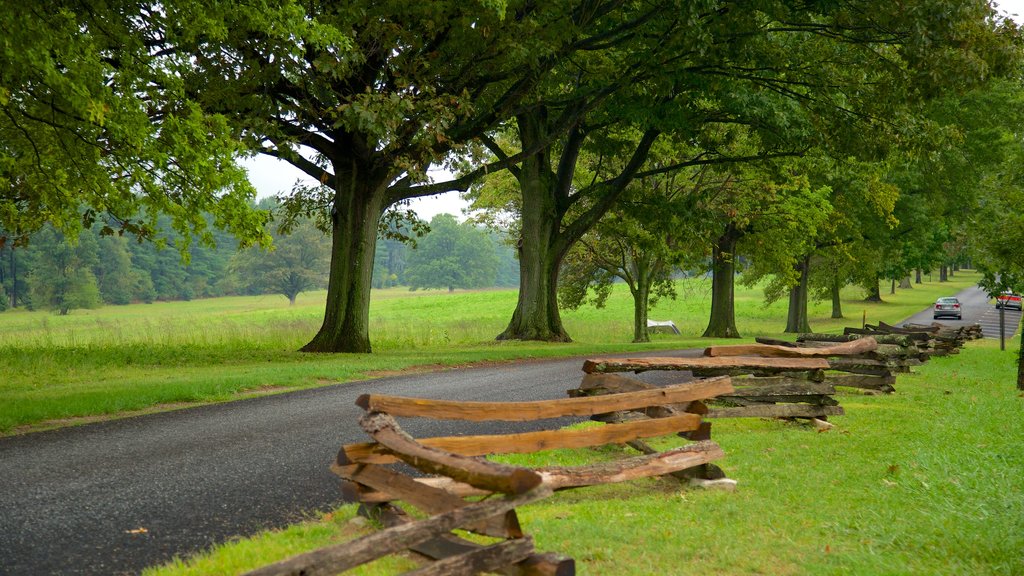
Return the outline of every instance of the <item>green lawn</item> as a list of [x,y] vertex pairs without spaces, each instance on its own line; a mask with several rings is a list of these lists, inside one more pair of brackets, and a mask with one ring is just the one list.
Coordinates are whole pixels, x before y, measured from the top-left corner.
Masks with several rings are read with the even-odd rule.
[[[322,320],[324,293],[303,294],[293,308],[280,296],[242,297],[109,307],[96,310],[77,310],[68,316],[14,310],[0,313],[0,420],[0,434],[82,422],[95,417],[180,406],[184,404],[225,401],[245,396],[364,379],[379,373],[517,359],[703,346],[710,342],[700,338],[710,307],[710,282],[696,279],[679,282],[679,299],[660,303],[650,318],[675,320],[683,336],[658,336],[651,344],[632,345],[632,305],[626,290],[616,290],[605,309],[585,308],[564,314],[565,326],[576,342],[569,344],[497,342],[492,339],[504,328],[515,305],[516,291],[506,290],[466,292],[387,290],[374,292],[371,314],[372,355],[310,355],[295,351],[315,333]],[[930,282],[886,296],[884,303],[864,304],[861,290],[852,287],[844,293],[845,320],[831,320],[829,302],[813,303],[810,313],[812,328],[831,332],[862,321],[898,321],[924,308],[939,295],[951,294],[977,281],[977,274],[965,271],[946,283]],[[785,323],[785,302],[764,306],[760,289],[737,290],[737,325],[743,336],[778,336]]]

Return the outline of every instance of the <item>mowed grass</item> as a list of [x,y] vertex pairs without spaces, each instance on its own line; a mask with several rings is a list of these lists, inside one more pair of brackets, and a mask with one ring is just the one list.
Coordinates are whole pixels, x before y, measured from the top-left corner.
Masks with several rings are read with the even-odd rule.
[[[714,421],[713,436],[727,454],[719,464],[739,485],[732,493],[687,488],[672,479],[655,479],[562,492],[519,510],[523,529],[534,537],[538,549],[575,557],[579,574],[604,575],[698,574],[743,575],[1015,575],[1024,573],[1024,421],[1024,398],[1015,387],[1014,352],[999,350],[997,341],[971,342],[960,355],[934,359],[911,374],[899,374],[894,395],[868,396],[849,390],[838,396],[847,413],[831,420],[837,427],[821,434],[808,426],[767,419],[734,419]],[[308,550],[348,540],[366,532],[352,504],[317,520],[217,547],[207,553],[148,570],[146,576],[237,574]],[[500,457],[504,463],[573,465],[632,454],[622,447]],[[411,558],[399,556],[361,568],[360,574],[385,575],[411,568]],[[678,438],[656,441],[663,449],[677,444]]]
[[[679,299],[662,301],[650,314],[653,319],[674,320],[683,332],[681,336],[657,335],[650,344],[632,344],[632,303],[625,288],[616,290],[605,309],[584,308],[562,314],[566,328],[575,341],[568,344],[497,342],[493,338],[505,328],[516,301],[516,290],[462,292],[389,290],[374,291],[371,309],[371,333],[374,355],[303,354],[295,351],[313,336],[322,322],[324,293],[302,294],[294,307],[281,296],[240,297],[109,307],[96,310],[77,310],[64,317],[43,311],[8,310],[0,316],[0,435],[70,424],[111,416],[359,380],[385,373],[519,359],[703,346],[712,342],[701,338],[710,308],[710,283],[706,278],[679,281]],[[843,294],[847,320],[830,320],[830,302],[813,302],[810,313],[812,329],[831,332],[863,320],[896,322],[924,308],[938,296],[952,294],[976,282],[977,274],[963,271],[948,283],[930,282],[884,297],[884,303],[864,304],[862,290],[851,287]],[[737,292],[737,326],[744,336],[778,336],[785,324],[785,302],[764,306],[762,291],[740,287]]]

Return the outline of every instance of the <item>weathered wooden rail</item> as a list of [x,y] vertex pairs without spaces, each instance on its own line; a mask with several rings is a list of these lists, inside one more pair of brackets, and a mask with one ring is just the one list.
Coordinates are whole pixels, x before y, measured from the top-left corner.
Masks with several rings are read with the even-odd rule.
[[[366,537],[301,555],[251,572],[250,576],[334,574],[396,552],[409,550],[431,561],[411,574],[473,574],[484,572],[531,575],[574,575],[575,561],[561,555],[538,553],[520,525],[515,508],[545,498],[554,491],[662,475],[685,478],[706,475],[711,462],[724,456],[717,444],[704,440],[661,452],[651,449],[643,439],[674,434],[687,438],[698,435],[706,427],[700,410],[667,410],[663,406],[703,406],[700,401],[733,391],[730,377],[719,377],[674,386],[617,393],[603,396],[513,403],[447,401],[366,394],[356,401],[366,412],[359,423],[373,441],[342,446],[331,469],[341,477],[345,494],[361,503],[361,513],[380,519],[385,529]],[[403,431],[394,417],[417,417],[471,421],[530,421],[573,416],[594,416],[632,411],[649,412],[653,416],[583,429],[562,429],[506,434],[415,439]],[[555,466],[532,468],[504,465],[479,458],[488,454],[537,452],[550,449],[595,447],[611,443],[645,447],[641,456],[572,467]],[[460,528],[495,540],[487,545],[469,541],[450,532]],[[388,466],[400,461],[434,477],[412,477]],[[425,520],[412,521],[395,502],[412,506],[428,516]]]

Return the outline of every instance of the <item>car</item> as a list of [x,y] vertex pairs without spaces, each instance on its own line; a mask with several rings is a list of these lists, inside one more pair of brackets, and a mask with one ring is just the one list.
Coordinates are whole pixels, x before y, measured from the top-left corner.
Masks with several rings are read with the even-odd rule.
[[1022,300],[1020,295],[1014,293],[1010,289],[997,296],[996,303],[996,308],[1015,309],[1022,312]]
[[933,318],[937,319],[941,317],[952,317],[958,320],[962,318],[962,308],[959,300],[955,297],[940,297],[935,303],[933,311]]

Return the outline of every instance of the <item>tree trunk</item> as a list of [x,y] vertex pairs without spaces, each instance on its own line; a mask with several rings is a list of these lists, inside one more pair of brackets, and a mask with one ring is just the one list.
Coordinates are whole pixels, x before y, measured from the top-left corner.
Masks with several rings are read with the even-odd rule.
[[638,262],[634,258],[633,265],[633,275],[636,283],[630,285],[630,290],[633,297],[634,311],[634,343],[650,342],[648,326],[647,327],[650,294],[653,272],[647,262]]
[[19,295],[18,290],[18,283],[17,268],[14,248],[12,245],[10,252],[11,283],[11,292],[10,296],[12,308],[17,308],[19,303],[18,300]]
[[921,284],[923,283],[922,278],[922,269],[918,268],[915,271],[915,283],[917,284]]
[[[511,321],[504,331],[497,336],[497,340],[533,340],[559,342],[571,341],[561,322],[557,301],[557,286],[559,270],[564,253],[559,235],[563,214],[557,204],[557,178],[550,168],[550,147],[523,161],[516,175],[520,185],[522,197],[521,236],[519,245],[520,275],[519,297]],[[546,115],[540,114],[534,116],[519,116],[520,136],[524,145],[546,138]]]
[[948,268],[945,264],[940,267],[940,273],[939,282],[944,282],[948,281]]
[[786,333],[810,333],[807,309],[808,297],[808,285],[810,256],[805,256],[803,260],[797,265],[797,269],[800,273],[800,282],[791,289],[787,319]]
[[842,308],[840,294],[841,287],[838,279],[832,281],[831,290],[832,310],[831,318],[836,319],[840,319],[844,318],[842,311]]
[[899,288],[902,289],[911,289],[913,288],[910,276],[908,275],[900,279]]
[[287,295],[287,296],[289,300],[289,307],[294,306],[296,302],[297,294],[289,294],[291,295]]
[[868,293],[864,301],[871,302],[882,302],[880,294],[880,290],[879,283],[880,279],[877,275],[872,285],[869,285],[867,288]]
[[300,350],[307,352],[370,353],[371,347],[368,333],[370,293],[378,223],[385,207],[384,200],[388,177],[368,170],[351,169],[337,170],[338,182],[332,212],[332,251],[324,322],[316,336]]
[[1020,390],[1024,390],[1024,334],[1020,339],[1021,344],[1019,348],[1017,378],[1017,388]]
[[891,281],[890,295],[894,295],[896,292],[896,280],[893,278]]
[[709,323],[702,337],[741,338],[735,323],[735,299],[734,295],[735,279],[735,253],[737,242],[741,234],[731,221],[723,233],[717,240],[713,246],[712,279],[712,302]]

